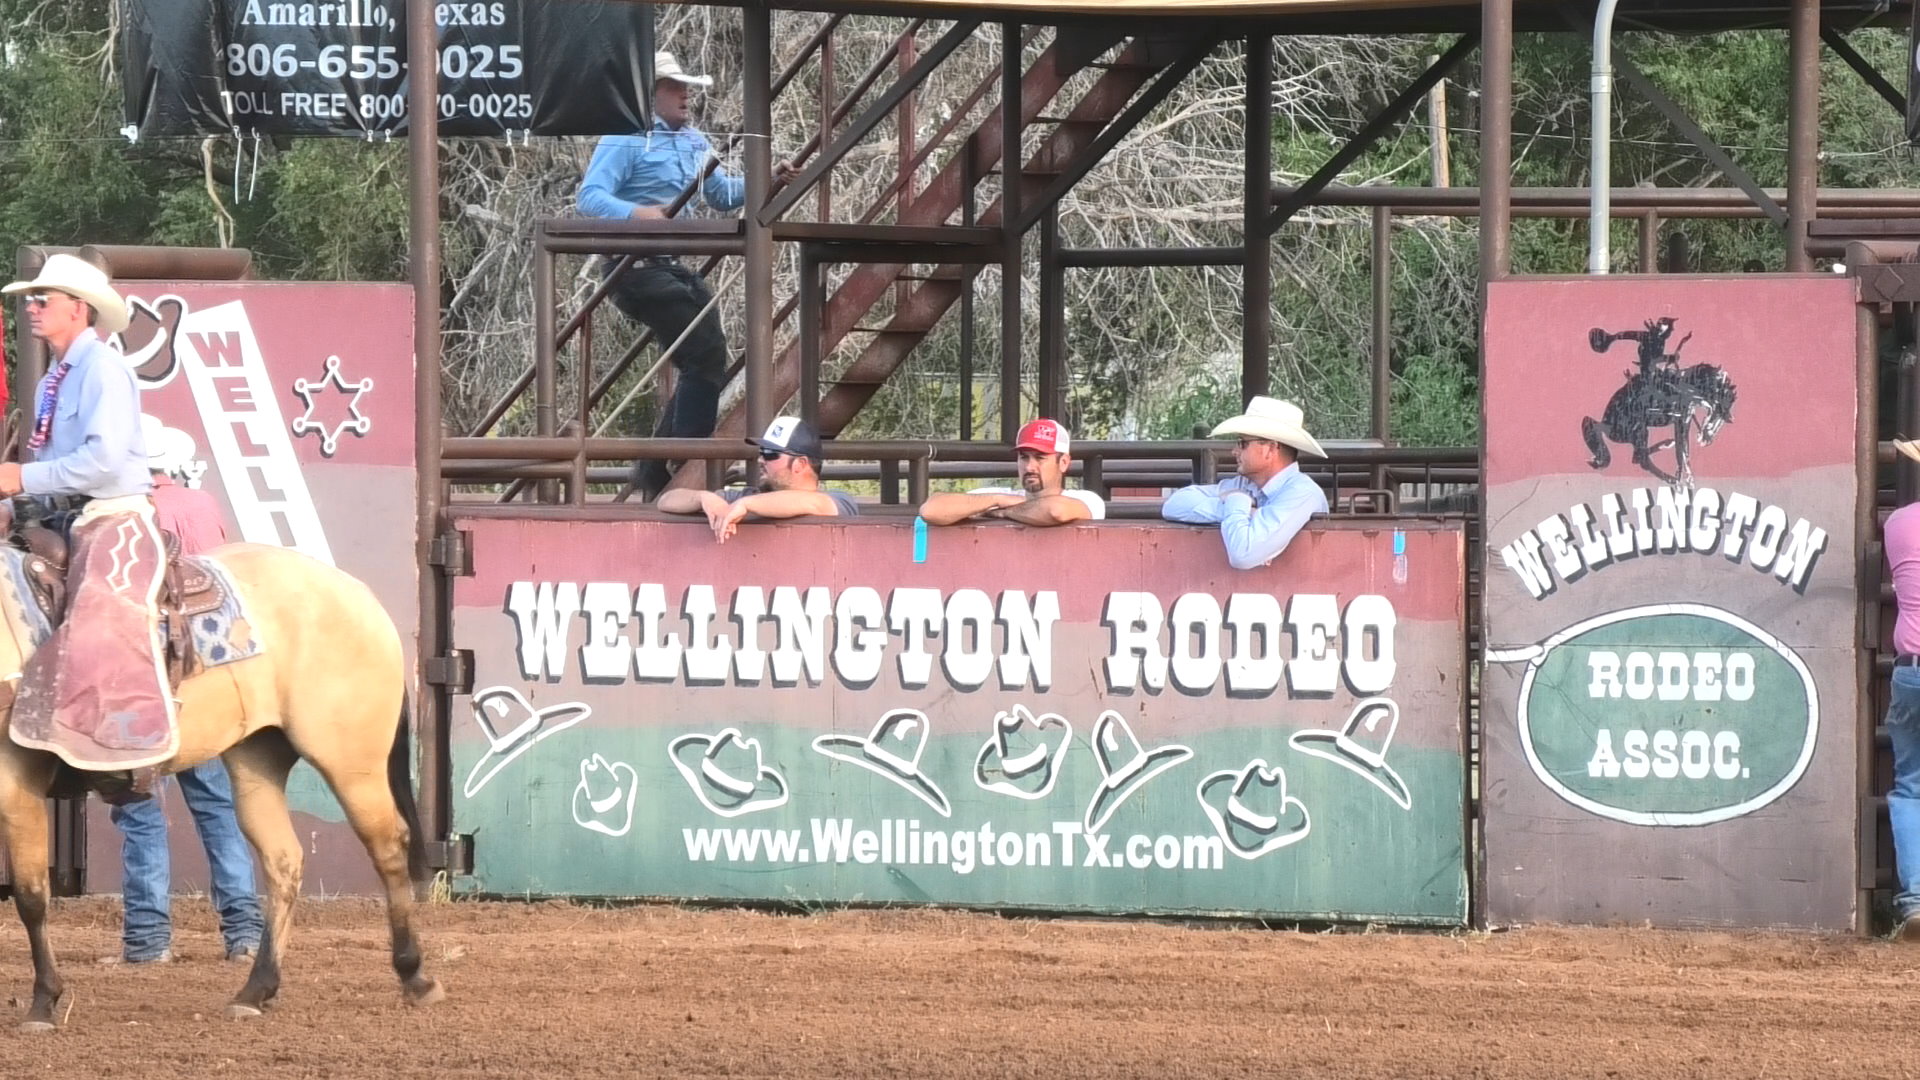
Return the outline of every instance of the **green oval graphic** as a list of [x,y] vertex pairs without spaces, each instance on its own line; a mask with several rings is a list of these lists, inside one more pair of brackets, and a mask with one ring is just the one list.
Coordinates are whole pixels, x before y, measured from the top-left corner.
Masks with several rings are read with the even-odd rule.
[[1626,609],[1577,623],[1533,649],[1488,653],[1489,661],[1528,660],[1517,711],[1520,733],[1530,765],[1542,781],[1568,801],[1602,816],[1634,824],[1677,826],[1708,824],[1749,813],[1773,801],[1796,783],[1811,760],[1818,724],[1818,698],[1810,673],[1801,659],[1777,639],[1730,612],[1703,605],[1673,604]]

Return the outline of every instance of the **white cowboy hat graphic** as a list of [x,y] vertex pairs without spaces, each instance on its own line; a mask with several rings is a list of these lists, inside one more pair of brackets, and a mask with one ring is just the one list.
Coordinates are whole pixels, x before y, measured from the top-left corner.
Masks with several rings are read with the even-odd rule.
[[93,327],[103,338],[123,331],[129,325],[129,311],[123,298],[113,289],[105,272],[76,256],[65,254],[54,254],[47,258],[36,278],[30,281],[15,281],[0,289],[0,294],[10,295],[44,291],[58,291],[74,297],[91,306],[97,314]]
[[1194,752],[1188,747],[1170,744],[1145,752],[1126,720],[1118,712],[1107,710],[1098,717],[1093,730],[1092,749],[1103,778],[1087,808],[1083,824],[1087,832],[1098,832],[1122,803],[1153,777],[1192,757]]
[[1290,739],[1291,745],[1301,752],[1324,758],[1349,769],[1378,787],[1403,809],[1411,810],[1411,795],[1403,779],[1384,759],[1397,727],[1400,711],[1394,701],[1381,697],[1363,699],[1357,703],[1341,731],[1307,730],[1296,732]]
[[929,721],[923,712],[911,709],[895,709],[883,715],[867,736],[825,735],[816,738],[812,745],[817,752],[866,768],[901,786],[925,802],[943,817],[951,817],[951,806],[939,786],[922,772],[919,763],[929,735]]
[[777,771],[764,765],[760,741],[743,738],[739,729],[729,728],[712,735],[697,733],[678,736],[667,745],[670,758],[703,806],[719,816],[733,817],[781,806],[789,800],[787,783]]
[[1072,737],[1072,726],[1061,716],[1049,713],[1036,718],[1024,705],[1015,705],[1012,710],[996,714],[993,733],[983,745],[976,761],[973,781],[984,790],[1025,800],[1045,798],[1052,790],[1064,761],[1064,752]]
[[582,827],[611,837],[622,837],[630,831],[636,803],[638,777],[635,769],[627,763],[610,761],[597,752],[580,763],[580,779],[573,794],[572,811],[575,822]]
[[1306,838],[1311,828],[1311,819],[1303,802],[1288,793],[1286,777],[1282,768],[1268,765],[1263,759],[1254,759],[1241,769],[1216,772],[1202,780],[1195,791],[1201,806],[1231,854],[1244,859],[1257,858]]
[[1211,433],[1212,437],[1232,435],[1268,440],[1289,446],[1304,453],[1323,458],[1327,456],[1321,446],[1305,429],[1303,410],[1294,403],[1263,396],[1255,396],[1249,402],[1244,413],[1219,423]]
[[654,81],[669,79],[694,87],[710,87],[713,83],[712,77],[691,75],[685,71],[672,53],[664,50],[655,52],[654,65]]
[[516,688],[503,685],[480,690],[472,696],[472,714],[489,744],[489,750],[475,763],[463,786],[464,797],[473,798],[503,768],[538,742],[580,722],[591,714],[591,708],[583,703],[563,703],[536,710]]

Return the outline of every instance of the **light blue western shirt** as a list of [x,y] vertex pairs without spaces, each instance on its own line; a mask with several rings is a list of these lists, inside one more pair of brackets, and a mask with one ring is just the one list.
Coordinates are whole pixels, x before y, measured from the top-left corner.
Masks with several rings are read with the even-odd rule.
[[[612,135],[601,137],[584,175],[576,203],[581,212],[591,217],[626,219],[637,206],[668,207],[699,174],[712,149],[706,135],[689,125],[675,130],[657,119],[652,129],[644,135]],[[703,184],[700,194],[708,207],[722,211],[737,210],[745,201],[745,180],[716,168]]]
[[[63,359],[72,365],[56,392],[52,424],[47,443],[34,452],[35,461],[22,465],[22,481],[25,493],[40,496],[78,495],[101,498],[148,494],[152,487],[141,423],[140,393],[135,373],[123,356],[89,328],[71,343]],[[62,361],[56,361],[32,398],[36,408],[47,383]]]
[[1290,464],[1258,489],[1245,477],[1232,476],[1215,485],[1192,485],[1175,491],[1163,505],[1162,514],[1168,520],[1194,524],[1219,524],[1230,564],[1237,569],[1254,569],[1271,563],[1315,513],[1327,513],[1329,504],[1319,485],[1299,470],[1298,464]]

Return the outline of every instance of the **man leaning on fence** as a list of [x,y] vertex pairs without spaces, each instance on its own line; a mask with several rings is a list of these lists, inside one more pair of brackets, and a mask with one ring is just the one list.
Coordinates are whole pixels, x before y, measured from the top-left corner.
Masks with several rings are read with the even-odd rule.
[[1328,512],[1328,501],[1316,481],[1302,473],[1296,461],[1301,452],[1324,458],[1322,446],[1305,430],[1303,410],[1292,403],[1256,395],[1242,413],[1214,427],[1212,437],[1239,436],[1235,454],[1239,473],[1216,484],[1186,486],[1168,497],[1161,514],[1168,520],[1197,524],[1219,524],[1229,563],[1236,569],[1255,569],[1273,562],[1314,514]]
[[718,493],[679,489],[662,494],[656,506],[660,511],[678,514],[704,514],[717,542],[724,543],[736,533],[739,525],[746,520],[774,520],[810,516],[854,517],[859,511],[851,494],[822,487],[823,445],[812,427],[795,416],[776,417],[760,438],[745,440],[759,449],[763,472],[760,490],[751,492],[740,488]]
[[920,508],[920,515],[929,525],[944,526],[980,519],[1000,519],[1037,527],[1048,527],[1086,520],[1099,520],[1105,517],[1105,503],[1096,492],[1065,488],[1065,480],[1071,464],[1069,432],[1065,426],[1050,418],[1038,418],[1027,423],[1016,435],[1014,459],[1021,487],[982,487],[966,493],[944,493],[931,496]]
[[[707,174],[706,165],[713,152],[707,136],[691,123],[690,100],[694,90],[712,86],[713,78],[686,73],[670,52],[655,53],[652,128],[641,134],[604,136],[597,145],[578,192],[578,208],[588,216],[612,219],[664,219],[681,194],[695,184],[709,209],[735,211],[745,202],[745,182],[741,177],[717,168]],[[704,438],[713,434],[729,356],[714,297],[704,280],[671,255],[640,256],[615,282],[609,295],[616,306],[631,319],[650,328],[660,349],[672,348],[672,363],[677,372],[675,389],[653,432],[657,438]],[[645,460],[635,463],[633,485],[646,499],[653,499],[671,478],[665,460]],[[791,176],[791,167],[783,162],[774,167],[777,180]],[[602,259],[602,275],[611,274],[618,260]]]

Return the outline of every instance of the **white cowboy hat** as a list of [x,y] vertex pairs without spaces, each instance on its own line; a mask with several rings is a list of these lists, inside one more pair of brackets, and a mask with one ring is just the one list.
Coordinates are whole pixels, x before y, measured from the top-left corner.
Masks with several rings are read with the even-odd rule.
[[1895,437],[1891,443],[1898,452],[1910,459],[1920,463],[1920,443]]
[[654,81],[670,79],[689,86],[705,88],[713,84],[712,76],[699,76],[687,74],[672,53],[664,50],[656,52],[654,59]]
[[1087,833],[1099,832],[1121,804],[1155,776],[1193,757],[1193,751],[1184,745],[1166,744],[1146,751],[1126,720],[1119,712],[1109,710],[1100,714],[1095,723],[1091,746],[1103,779],[1088,806],[1083,823]]
[[1321,445],[1304,429],[1304,411],[1294,403],[1263,396],[1255,396],[1248,404],[1244,413],[1222,422],[1213,429],[1211,436],[1236,435],[1278,442],[1317,457],[1327,457]]
[[1303,801],[1288,793],[1286,773],[1279,765],[1269,766],[1264,759],[1253,759],[1241,769],[1216,772],[1203,779],[1195,791],[1202,808],[1231,853],[1242,859],[1255,859],[1305,839],[1311,831],[1311,818]]
[[73,255],[55,254],[49,256],[34,281],[13,282],[0,289],[0,294],[10,295],[40,291],[58,291],[77,298],[91,306],[97,314],[95,328],[102,337],[123,331],[129,325],[129,313],[125,301],[111,286],[107,275],[100,269]]
[[763,763],[760,740],[744,737],[738,728],[729,727],[716,734],[695,733],[679,736],[668,743],[668,754],[704,808],[723,817],[732,817],[785,805],[788,800],[788,786],[779,772]]
[[1411,810],[1411,796],[1405,781],[1384,758],[1397,728],[1400,708],[1390,699],[1373,696],[1357,703],[1341,731],[1321,730],[1296,731],[1290,738],[1290,743],[1297,751],[1334,761],[1372,783],[1404,810]]
[[149,471],[176,473],[192,460],[197,447],[193,436],[182,430],[168,427],[160,419],[149,414],[142,414],[141,423]]
[[818,736],[811,745],[819,753],[863,767],[889,780],[915,795],[943,817],[951,817],[951,804],[939,785],[923,771],[920,763],[930,732],[930,725],[926,714],[914,709],[895,709],[884,714],[867,736],[834,734]]

